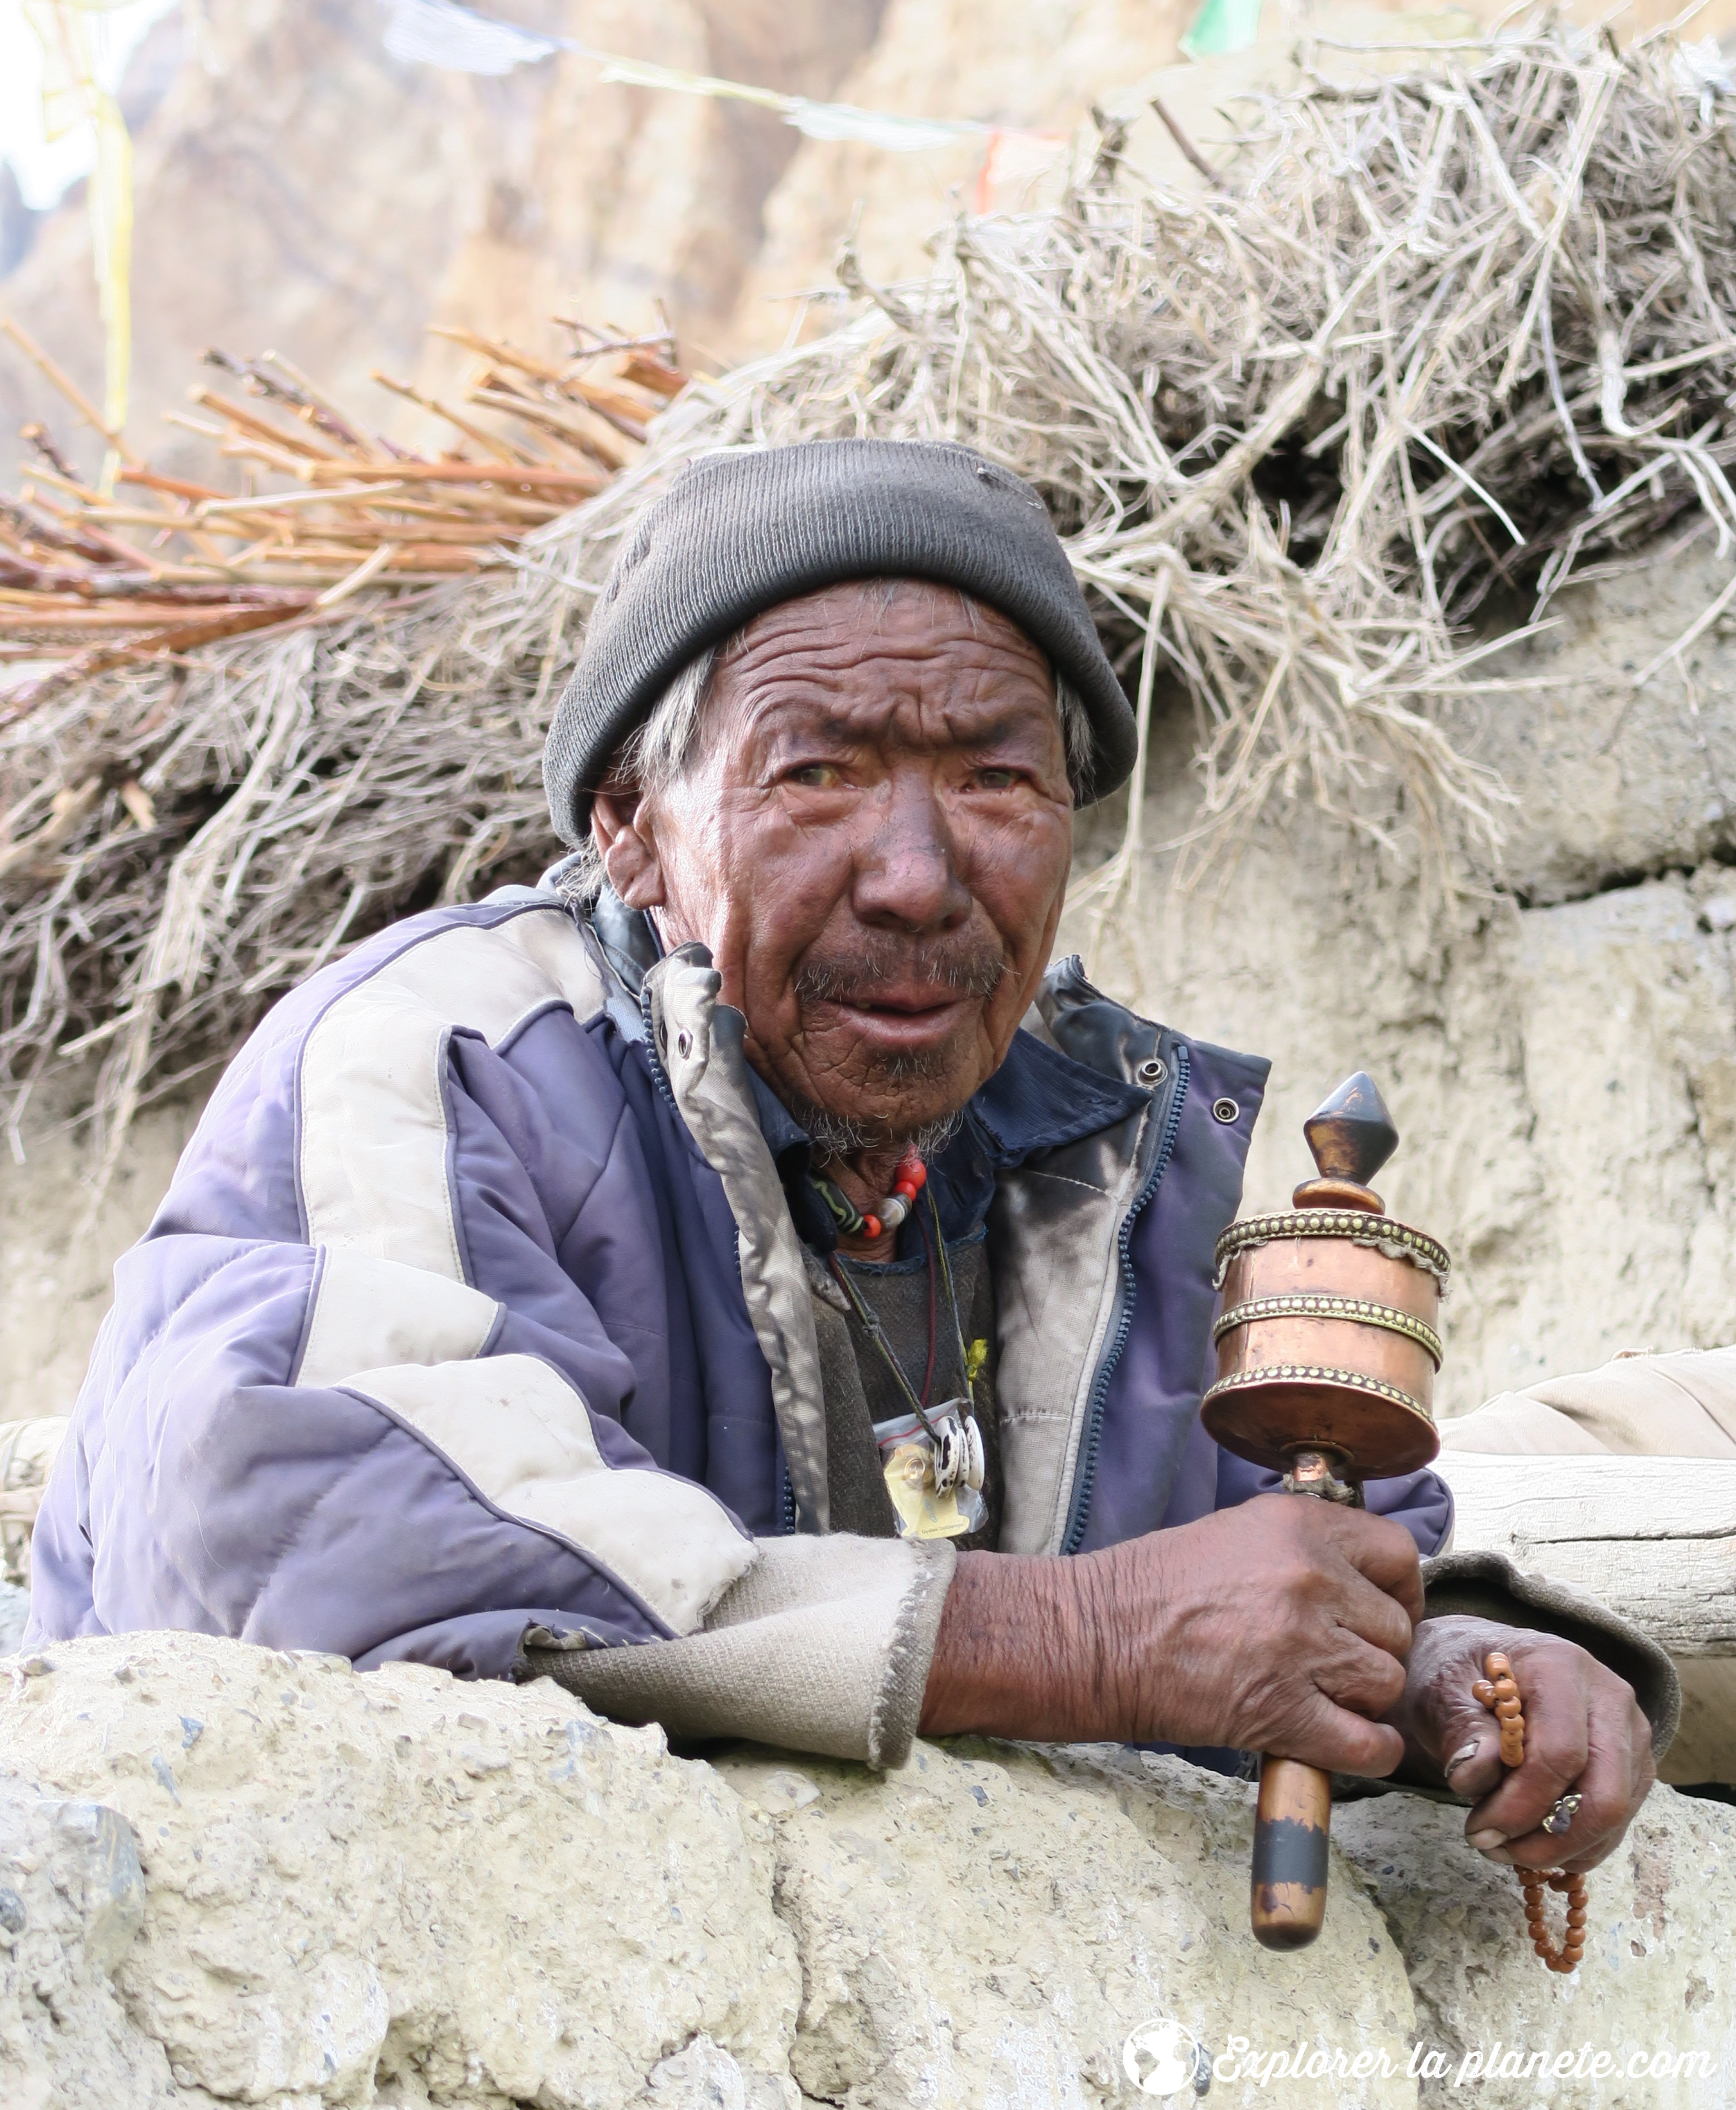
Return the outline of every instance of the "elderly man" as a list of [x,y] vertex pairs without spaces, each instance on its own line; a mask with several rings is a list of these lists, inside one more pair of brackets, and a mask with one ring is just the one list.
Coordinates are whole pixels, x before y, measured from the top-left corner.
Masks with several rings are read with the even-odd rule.
[[[556,829],[578,852],[543,885],[414,917],[324,970],[270,1014],[221,1082],[147,1237],[118,1266],[117,1297],[35,1533],[36,1637],[171,1626],[506,1678],[552,1675],[609,1715],[897,1764],[920,1730],[1169,1743],[1223,1764],[1264,1749],[1352,1774],[1406,1773],[1474,1797],[1473,1841],[1508,1859],[1586,1868],[1611,1850],[1647,1789],[1675,1705],[1667,1658],[1616,1618],[1483,1556],[1441,1560],[1451,1501],[1431,1474],[1370,1487],[1367,1515],[1272,1495],[1273,1478],[1217,1451],[1197,1419],[1214,1310],[1214,1241],[1233,1214],[1267,1066],[1136,1018],[1050,956],[1069,871],[1073,810],[1124,781],[1136,748],[1132,718],[1039,499],[1014,477],[957,446],[844,441],[702,460],[646,509],[619,555],[552,730],[545,768]],[[1517,1666],[1534,1732],[1523,1769],[1503,1779],[1493,1720],[1470,1693],[1491,1646]],[[1583,1798],[1566,1841],[1537,1828],[1566,1789]]]

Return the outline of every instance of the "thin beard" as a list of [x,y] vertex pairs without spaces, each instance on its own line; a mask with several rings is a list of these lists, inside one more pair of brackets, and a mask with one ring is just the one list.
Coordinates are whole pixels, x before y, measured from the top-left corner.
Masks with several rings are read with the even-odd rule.
[[811,1139],[816,1160],[822,1163],[836,1158],[849,1158],[882,1140],[862,1124],[832,1113],[798,1097],[790,1102],[790,1111]]
[[[899,1138],[888,1128],[850,1120],[798,1098],[792,1104],[791,1112],[811,1139],[816,1160],[822,1163],[838,1158],[848,1159],[866,1151],[888,1149]],[[926,1164],[946,1148],[962,1127],[963,1114],[961,1109],[925,1124],[909,1139],[910,1146]]]
[[918,1157],[926,1164],[938,1156],[958,1134],[963,1125],[963,1110],[959,1110],[927,1123],[917,1131],[911,1145]]

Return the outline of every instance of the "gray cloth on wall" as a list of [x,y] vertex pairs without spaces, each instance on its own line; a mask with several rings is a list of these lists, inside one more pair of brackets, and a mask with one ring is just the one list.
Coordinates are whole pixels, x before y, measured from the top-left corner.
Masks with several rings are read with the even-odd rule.
[[1441,1442],[1446,1450],[1508,1455],[1618,1455],[1728,1459],[1736,1457],[1736,1346],[1707,1350],[1620,1356],[1594,1370],[1548,1379],[1519,1392],[1499,1394],[1470,1415],[1441,1424]]
[[605,1650],[541,1645],[528,1635],[524,1652],[530,1676],[549,1675],[608,1718],[631,1723],[658,1721],[671,1736],[691,1741],[739,1737],[893,1768],[903,1764],[916,1733],[944,1602],[956,1560],[951,1542],[868,1539],[841,1533],[762,1540],[755,1564],[712,1609],[703,1632],[672,1641]]
[[956,442],[851,439],[717,453],[690,462],[641,513],[620,550],[588,625],[582,654],[554,713],[543,766],[555,832],[576,848],[588,833],[590,799],[614,755],[685,666],[767,609],[834,584],[871,578],[914,578],[953,586],[995,609],[1020,627],[1079,698],[1092,731],[1092,758],[1074,791],[1082,804],[1101,799],[1127,781],[1137,749],[1134,713],[1100,642],[1088,609],[1039,494],[1020,478]]

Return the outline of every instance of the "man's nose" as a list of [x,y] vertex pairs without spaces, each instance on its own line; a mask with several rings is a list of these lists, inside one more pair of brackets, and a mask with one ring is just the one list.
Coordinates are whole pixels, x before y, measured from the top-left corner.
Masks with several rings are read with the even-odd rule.
[[893,779],[878,804],[877,821],[857,855],[854,889],[854,908],[861,921],[878,926],[923,930],[948,928],[968,917],[971,895],[957,873],[956,849],[945,810],[930,784]]

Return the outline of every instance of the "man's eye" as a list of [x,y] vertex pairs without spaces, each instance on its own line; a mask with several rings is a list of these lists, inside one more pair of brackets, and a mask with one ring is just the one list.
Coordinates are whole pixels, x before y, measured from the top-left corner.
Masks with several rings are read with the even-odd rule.
[[979,770],[975,774],[979,788],[994,790],[1012,788],[1018,780],[1018,772],[1010,768],[990,767]]
[[798,766],[789,772],[787,781],[802,788],[826,789],[834,788],[840,779],[835,766],[818,763]]

